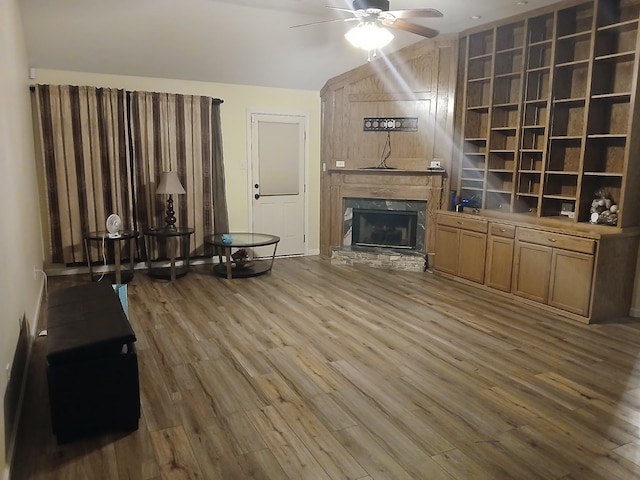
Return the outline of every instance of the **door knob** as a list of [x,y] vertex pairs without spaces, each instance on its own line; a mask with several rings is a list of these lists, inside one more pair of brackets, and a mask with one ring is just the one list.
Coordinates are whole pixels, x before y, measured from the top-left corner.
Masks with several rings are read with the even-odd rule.
[[260,198],[260,196],[257,192],[254,196],[254,197],[256,200]]
[[259,188],[259,184],[256,183],[254,186],[256,189]]

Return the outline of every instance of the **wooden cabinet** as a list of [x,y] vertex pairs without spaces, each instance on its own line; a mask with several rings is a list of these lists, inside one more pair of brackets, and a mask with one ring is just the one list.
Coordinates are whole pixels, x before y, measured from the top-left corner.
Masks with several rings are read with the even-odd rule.
[[494,288],[507,292],[511,291],[515,226],[498,223],[489,223],[489,235],[487,239],[487,251],[485,273],[485,284],[490,287]]
[[518,228],[517,236],[515,269],[513,274],[515,294],[529,299],[548,304],[579,315],[588,316],[589,312],[593,274],[594,257],[596,246],[595,240],[541,230],[524,228]]
[[640,2],[635,0],[595,0],[581,3],[571,2],[560,3],[527,18],[520,16],[484,30],[476,29],[462,35],[460,45],[460,69],[463,103],[458,121],[462,133],[458,181],[459,199],[473,207],[515,213],[534,218],[553,218],[570,224],[591,222],[592,202],[600,192],[606,191],[618,208],[617,221],[611,226],[624,227],[640,225],[640,190],[634,187],[640,180],[640,162],[635,156],[640,144],[631,134],[640,127],[640,116],[635,102],[638,92],[638,24],[640,13]]
[[525,303],[531,304],[585,322],[613,320],[628,315],[632,299],[636,260],[640,241],[640,229],[635,228],[616,233],[606,226],[590,226],[572,231],[550,225],[526,223],[511,219],[512,215],[476,215],[438,210],[436,217],[437,233],[435,270],[452,278]]
[[470,218],[445,216],[438,215],[437,220],[435,268],[440,271],[482,284],[484,280],[487,229],[487,221]]

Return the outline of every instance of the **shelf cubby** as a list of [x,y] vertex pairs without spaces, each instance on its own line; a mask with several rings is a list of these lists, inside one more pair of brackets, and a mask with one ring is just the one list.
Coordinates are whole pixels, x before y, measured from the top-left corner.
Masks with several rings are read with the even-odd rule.
[[556,26],[556,33],[558,38],[589,32],[593,29],[594,11],[592,1],[581,4],[558,11],[558,16]]
[[515,163],[515,151],[492,151],[489,156],[488,167],[489,170],[514,171]]
[[580,167],[582,143],[580,139],[551,139],[548,159],[546,167],[547,171],[564,172],[578,172]]
[[529,19],[527,23],[527,41],[529,45],[548,42],[553,38],[554,24],[554,14],[551,13],[535,17]]
[[597,29],[595,40],[595,49],[594,56],[597,57],[605,56],[617,53],[635,52],[638,29],[638,19],[637,19],[611,25],[602,26]]
[[570,221],[568,217],[562,216],[561,212],[566,210],[575,211],[576,199],[571,198],[542,197],[541,215],[547,217],[554,217],[560,220]]
[[585,174],[593,173],[622,175],[624,171],[624,165],[626,160],[625,155],[627,145],[627,141],[626,137],[614,137],[610,138],[588,138],[586,144],[583,170]]
[[496,29],[496,52],[518,49],[522,47],[524,42],[525,25],[523,21],[518,22],[501,26]]
[[596,197],[596,191],[604,190],[610,195],[614,203],[618,204],[620,201],[622,177],[604,176],[584,176],[582,179],[580,202],[579,200],[580,211],[578,221],[585,222],[590,221],[590,209],[592,202]]
[[548,107],[546,101],[533,101],[524,103],[524,111],[523,126],[539,126],[543,127],[546,126],[548,115]]
[[591,52],[591,31],[560,38],[556,42],[555,64],[567,64],[577,62],[586,61],[589,59]]
[[467,98],[467,107],[470,108],[487,107],[491,102],[491,79],[481,79],[481,80],[468,81]]
[[600,0],[597,25],[598,28],[605,26],[614,26],[618,24],[623,24],[629,21],[637,21],[640,15],[640,5],[638,2],[625,0],[613,1],[609,0],[605,1]]
[[493,72],[493,55],[486,55],[469,60],[468,69],[468,80],[471,81],[475,80],[488,79],[492,76]]
[[504,52],[496,53],[495,60],[495,71],[494,73],[496,76],[513,74],[520,74],[522,69],[523,55],[523,51],[521,47]]
[[547,42],[530,45],[528,49],[527,70],[532,70],[551,66],[552,46],[552,41],[545,41]]
[[505,130],[492,130],[491,134],[489,150],[492,151],[506,151],[515,152],[517,148],[517,138],[515,129],[509,129]]
[[633,85],[635,66],[635,55],[631,54],[623,54],[604,57],[599,57],[594,60],[592,80],[592,95],[606,94],[608,93],[629,94]]
[[544,151],[525,151],[521,150],[520,155],[520,159],[518,167],[518,171],[533,172],[541,172],[543,168],[543,159]]
[[538,208],[539,200],[538,196],[534,195],[524,194],[516,194],[513,210],[516,213],[529,213],[533,215],[537,214]]
[[565,102],[563,103],[556,103],[553,116],[550,133],[552,137],[563,136],[580,136],[584,133],[585,117],[585,108],[583,102]]
[[546,149],[546,139],[544,127],[538,126],[532,127],[523,127],[522,132],[521,151],[539,151],[541,152]]
[[519,104],[510,104],[506,105],[504,104],[501,106],[495,106],[492,110],[492,115],[491,122],[492,128],[509,128],[516,129],[519,124],[519,109],[518,111]]
[[468,56],[470,60],[482,56],[491,54],[493,51],[493,30],[489,30],[481,32],[469,36],[469,49]]
[[548,172],[546,176],[543,188],[543,195],[546,197],[560,198],[575,199],[577,192],[578,175],[570,173],[558,173]]
[[467,168],[463,168],[461,178],[465,180],[482,181],[484,180],[484,168],[475,168],[469,167]]
[[465,155],[471,155],[475,156],[487,154],[487,144],[486,139],[478,138],[465,138],[464,151]]
[[538,173],[523,173],[525,172],[519,174],[518,181],[518,188],[517,193],[520,195],[531,195],[538,196],[540,192],[541,180],[541,175]]
[[587,135],[611,135],[615,136],[619,135],[626,136],[629,128],[630,114],[630,103],[623,98],[618,97],[614,99],[600,99],[592,100],[589,111],[589,116],[587,130]]
[[510,211],[511,198],[512,198],[510,193],[500,191],[492,192],[488,190],[487,193],[485,208],[492,210],[501,210]]
[[525,101],[534,101],[547,100],[549,95],[550,69],[546,67],[533,71],[527,72],[526,77]]
[[494,104],[519,104],[521,92],[521,75],[509,75],[507,76],[499,76],[495,78],[493,101]]
[[581,99],[586,97],[588,85],[588,62],[580,62],[580,63],[556,66],[553,91],[555,99]]
[[513,186],[513,176],[512,172],[496,171],[489,171],[487,178],[487,190],[492,192],[511,193]]
[[466,138],[481,138],[486,136],[488,132],[489,120],[489,115],[488,110],[475,109],[477,110],[469,110],[466,115],[466,121],[464,134]]

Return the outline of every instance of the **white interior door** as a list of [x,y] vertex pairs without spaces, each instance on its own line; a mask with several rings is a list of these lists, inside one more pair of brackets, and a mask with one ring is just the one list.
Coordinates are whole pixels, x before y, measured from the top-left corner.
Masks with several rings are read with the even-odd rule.
[[[251,154],[252,168],[251,172],[252,186],[252,232],[277,235],[281,239],[277,249],[277,255],[289,255],[304,254],[305,247],[305,118],[300,116],[260,114],[251,114]],[[270,247],[263,247],[254,251],[255,256],[270,256],[274,250]]]

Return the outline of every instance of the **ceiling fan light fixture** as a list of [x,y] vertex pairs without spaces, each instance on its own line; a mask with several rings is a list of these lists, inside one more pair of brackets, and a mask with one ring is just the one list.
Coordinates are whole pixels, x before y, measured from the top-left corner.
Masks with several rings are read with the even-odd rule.
[[386,29],[372,22],[362,22],[345,34],[345,38],[355,47],[368,51],[376,50],[389,44],[394,37],[394,35]]

